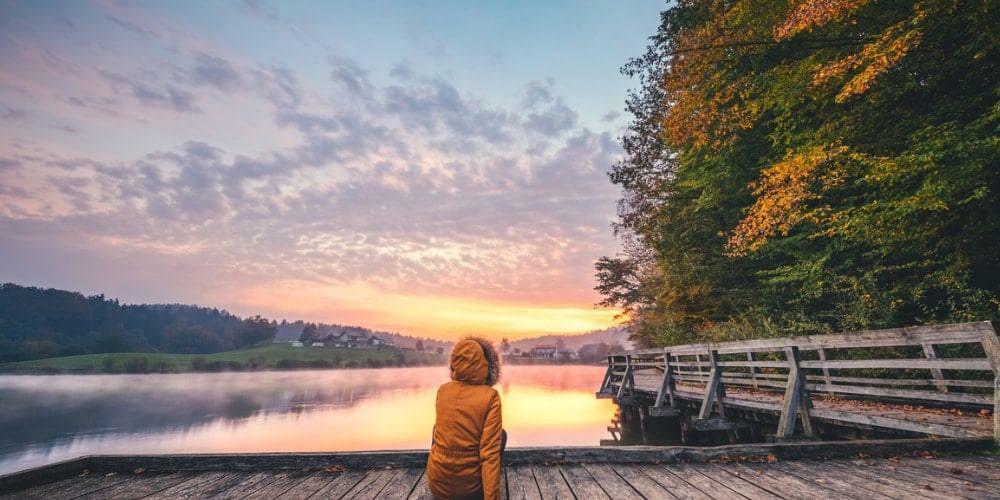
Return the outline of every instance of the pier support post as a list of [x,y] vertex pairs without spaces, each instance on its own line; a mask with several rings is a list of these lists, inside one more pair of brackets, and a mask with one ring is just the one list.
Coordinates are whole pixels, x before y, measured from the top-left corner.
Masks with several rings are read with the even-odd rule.
[[1000,341],[994,327],[989,331],[984,333],[982,343],[984,351],[992,366],[994,377],[993,391],[994,403],[993,414],[994,436],[994,443],[996,447],[1000,448]]
[[779,421],[776,437],[780,439],[790,437],[795,434],[796,418],[797,414],[801,416],[803,432],[806,436],[814,436],[810,415],[811,401],[806,386],[805,376],[799,365],[799,352],[797,347],[793,346],[784,348],[789,366],[789,370],[781,415]]
[[[749,372],[752,383],[752,386],[755,390],[759,388],[756,376],[756,369],[753,365],[749,367]],[[754,355],[752,351],[748,351],[746,354],[747,360],[752,363],[754,360]]]

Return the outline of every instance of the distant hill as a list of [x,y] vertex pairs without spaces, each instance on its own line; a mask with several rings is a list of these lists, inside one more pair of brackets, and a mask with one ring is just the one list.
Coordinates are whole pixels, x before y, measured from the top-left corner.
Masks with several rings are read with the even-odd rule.
[[63,356],[115,352],[156,352],[186,354],[206,354],[243,348],[269,341],[274,335],[274,325],[261,317],[242,318],[219,309],[177,304],[135,305],[123,304],[114,299],[106,299],[103,295],[87,296],[71,291],[27,287],[6,283],[0,285],[0,362],[27,360]]
[[627,349],[632,349],[632,343],[628,338],[628,334],[623,328],[614,327],[602,330],[598,330],[576,335],[552,334],[511,341],[511,348],[526,351],[538,346],[545,345],[555,346],[561,341],[563,346],[568,349],[578,350],[583,346],[589,344],[603,343],[611,345],[618,344]]

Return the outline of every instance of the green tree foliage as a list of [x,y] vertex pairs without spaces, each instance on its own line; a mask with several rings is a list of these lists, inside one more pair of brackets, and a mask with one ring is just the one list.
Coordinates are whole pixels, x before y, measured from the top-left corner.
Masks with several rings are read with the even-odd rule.
[[8,283],[0,285],[0,362],[17,361],[67,355],[112,352],[161,352],[185,354],[212,353],[246,347],[270,341],[276,332],[274,324],[259,316],[243,319],[221,310],[182,305],[124,305],[115,300],[107,300],[102,295],[87,297],[73,292],[20,286]]
[[626,158],[614,167],[610,179],[624,189],[615,231],[624,244],[620,255],[597,262],[598,289],[608,305],[623,307],[636,339],[645,345],[743,338],[1000,318],[1000,255],[994,242],[1000,231],[1000,78],[999,3],[957,0],[683,0],[666,10],[645,54],[629,62],[622,71],[638,79],[641,87],[626,100],[633,119],[622,141]]

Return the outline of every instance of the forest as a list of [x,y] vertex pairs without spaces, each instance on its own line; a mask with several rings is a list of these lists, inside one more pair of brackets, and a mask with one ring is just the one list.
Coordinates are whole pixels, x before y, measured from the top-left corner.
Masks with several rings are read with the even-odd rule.
[[275,324],[258,316],[242,319],[223,310],[184,305],[126,305],[99,295],[87,297],[75,292],[22,286],[8,283],[0,285],[0,362],[7,362],[82,354],[134,352],[189,354],[206,354],[237,349],[270,342],[275,332]]
[[1000,254],[995,247],[1000,228],[1000,77],[1000,3],[980,0],[679,0],[664,12],[645,52],[629,61],[621,70],[639,84],[625,102],[632,119],[621,141],[625,154],[609,175],[622,190],[614,231],[620,242],[619,252],[596,262],[596,275],[603,306],[620,307],[634,339],[645,346],[819,333],[934,323],[1000,319]]

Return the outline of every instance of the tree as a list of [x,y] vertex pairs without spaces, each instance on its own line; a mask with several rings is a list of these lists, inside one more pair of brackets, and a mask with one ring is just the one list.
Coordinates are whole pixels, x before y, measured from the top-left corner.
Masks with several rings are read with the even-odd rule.
[[504,337],[501,342],[501,351],[502,353],[506,353],[510,352],[511,346],[510,342],[508,338]]
[[990,35],[998,6],[984,2],[913,0],[874,2],[846,0],[694,0],[676,3],[661,15],[661,24],[645,53],[626,64],[622,71],[640,81],[625,103],[633,118],[622,141],[626,157],[612,168],[611,180],[623,189],[614,230],[622,243],[621,254],[597,261],[597,278],[604,305],[622,307],[634,339],[645,345],[823,332],[1000,317],[1000,260],[991,239],[1000,229],[1000,148],[997,144],[1000,38]]
[[276,331],[276,326],[268,320],[258,315],[243,320],[241,327],[237,335],[238,341],[237,343],[239,347],[250,346],[272,341]]
[[425,347],[422,339],[417,339],[415,349],[420,352],[423,352]]
[[304,343],[311,343],[318,340],[318,328],[316,324],[309,323],[304,326],[300,336],[299,340]]

